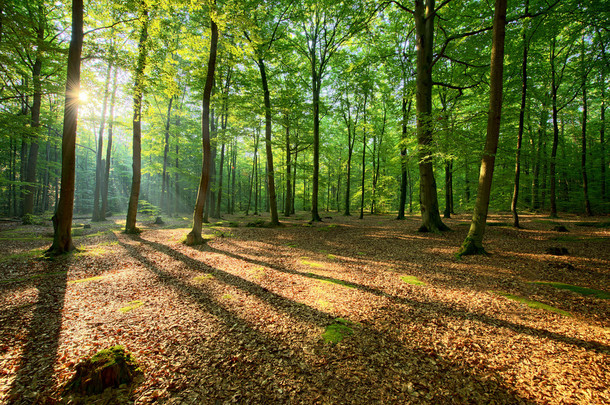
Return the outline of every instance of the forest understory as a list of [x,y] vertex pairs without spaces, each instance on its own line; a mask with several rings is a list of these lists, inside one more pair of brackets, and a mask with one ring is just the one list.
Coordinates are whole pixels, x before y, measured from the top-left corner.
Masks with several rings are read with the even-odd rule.
[[[284,403],[413,403],[610,404],[610,218],[563,215],[556,220],[542,215],[521,215],[522,229],[513,229],[509,214],[490,215],[484,244],[491,255],[454,257],[469,228],[470,213],[444,220],[452,230],[441,234],[417,234],[420,218],[412,215],[399,222],[391,216],[365,216],[364,220],[332,213],[320,223],[308,224],[308,213],[281,219],[283,228],[247,227],[254,217],[227,216],[204,227],[207,244],[192,248],[181,243],[189,230],[190,218],[163,218],[166,224],[138,223],[143,232],[137,236],[123,234],[124,216],[82,227],[90,220],[75,219],[73,233],[79,252],[53,261],[40,258],[54,236],[51,224],[23,225],[18,221],[0,220],[0,403],[31,404],[76,403],[99,404],[130,403],[204,404],[229,403],[279,404]],[[113,345],[121,345],[134,356],[144,374],[133,384],[88,397],[64,394],[63,388],[79,361]]]

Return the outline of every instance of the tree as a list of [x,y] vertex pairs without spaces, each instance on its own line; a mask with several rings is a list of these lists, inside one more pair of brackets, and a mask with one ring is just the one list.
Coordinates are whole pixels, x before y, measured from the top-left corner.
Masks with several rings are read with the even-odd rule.
[[80,78],[81,56],[83,40],[83,0],[72,0],[72,33],[68,55],[63,133],[62,142],[62,166],[60,199],[53,217],[54,234],[52,246],[47,250],[46,255],[54,256],[70,252],[75,249],[72,239],[71,232],[74,203],[75,158],[76,136],[78,120],[78,108],[80,85]]
[[202,229],[203,213],[204,205],[207,198],[211,169],[210,124],[210,102],[215,72],[217,54],[218,38],[219,34],[217,25],[212,14],[210,18],[211,32],[211,38],[208,65],[203,97],[202,120],[202,146],[203,156],[202,169],[197,196],[193,218],[193,226],[191,232],[187,235],[186,244],[193,245],[204,243],[201,233]]
[[491,186],[498,143],[501,121],[504,57],[504,48],[506,17],[507,0],[496,0],[493,31],[490,77],[490,97],[485,147],[482,159],[475,207],[469,232],[458,254],[463,255],[484,253],[485,251],[482,244],[489,204]]
[[136,221],[140,191],[141,173],[141,124],[142,102],[144,87],[144,72],[146,64],[147,54],[148,27],[149,23],[148,8],[145,0],[140,3],[140,18],[141,26],[138,50],[138,57],[135,72],[135,77],[133,101],[133,142],[132,151],[133,155],[132,170],[132,178],[131,189],[125,228],[125,233],[139,233],[139,229],[136,226]]

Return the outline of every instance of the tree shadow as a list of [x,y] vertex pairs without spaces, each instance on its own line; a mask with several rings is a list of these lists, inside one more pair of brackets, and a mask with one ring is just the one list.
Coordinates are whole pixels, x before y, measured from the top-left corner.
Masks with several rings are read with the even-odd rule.
[[[275,369],[273,379],[286,378],[286,374],[295,373],[294,382],[299,396],[313,395],[321,402],[354,403],[358,401],[444,403],[451,402],[474,403],[531,403],[500,381],[500,377],[488,378],[480,377],[456,363],[421,350],[408,348],[403,342],[386,333],[364,324],[355,326],[355,336],[342,342],[343,346],[329,346],[319,342],[316,363],[303,364],[299,354],[281,355],[289,344],[277,336],[269,336],[253,327],[236,313],[223,307],[209,294],[165,270],[135,247],[125,243],[120,243],[130,255],[142,264],[162,281],[198,303],[202,309],[218,317],[229,329],[232,334],[254,335],[263,351],[272,353],[272,362],[283,365]],[[165,245],[136,236],[129,236],[132,240],[140,242],[153,256],[162,253],[194,270],[200,270],[213,275],[218,281],[245,291],[284,312],[289,316],[313,325],[323,326],[331,323],[334,318],[330,314],[274,293],[259,285],[190,257]],[[269,398],[277,400],[299,402],[299,398],[289,397],[279,398],[275,391]],[[431,381],[417,381],[423,369],[432,374]],[[251,375],[232,375],[242,383],[255,377]],[[388,353],[388,349],[395,354],[390,360],[379,357],[379,353]],[[249,396],[266,388],[257,385]],[[472,397],[476,392],[484,394],[486,399]],[[242,342],[243,338],[235,337],[234,341]],[[430,396],[418,399],[417,394]],[[464,387],[477,387],[473,391]]]
[[[53,402],[52,395],[56,382],[54,378],[54,368],[57,358],[64,306],[67,281],[67,271],[57,272],[55,262],[44,261],[43,264],[45,273],[54,273],[47,277],[38,277],[34,282],[34,286],[38,291],[38,297],[29,323],[26,341],[19,361],[20,363],[16,376],[8,392],[9,403],[20,404],[25,404]],[[61,266],[66,267],[69,258],[62,258]],[[12,322],[19,323],[22,319],[14,318]]]

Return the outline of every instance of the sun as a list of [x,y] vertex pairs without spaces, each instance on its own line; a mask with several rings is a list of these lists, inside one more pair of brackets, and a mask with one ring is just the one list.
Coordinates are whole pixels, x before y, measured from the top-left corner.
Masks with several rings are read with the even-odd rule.
[[81,90],[80,90],[78,94],[78,98],[80,103],[86,103],[88,100],[88,95],[85,91]]

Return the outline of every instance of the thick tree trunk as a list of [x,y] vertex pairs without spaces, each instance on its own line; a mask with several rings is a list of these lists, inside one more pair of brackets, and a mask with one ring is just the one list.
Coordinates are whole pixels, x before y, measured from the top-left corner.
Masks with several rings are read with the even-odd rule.
[[133,116],[133,144],[132,148],[133,154],[131,191],[128,206],[125,231],[127,233],[139,233],[139,229],[136,226],[136,221],[140,191],[141,173],[141,114],[144,80],[144,71],[146,62],[147,54],[148,22],[149,24],[147,4],[144,0],[141,5],[142,11],[141,19],[142,23],[139,42],[139,54],[135,74],[135,78],[133,102],[134,115]]
[[[513,218],[513,227],[520,228],[519,219],[517,208],[518,202],[520,183],[521,149],[524,129],[525,113],[527,97],[527,62],[529,46],[527,40],[527,31],[524,26],[522,35],[523,49],[523,53],[521,70],[522,76],[522,84],[521,99],[518,128],[515,167],[514,188],[511,203],[511,211]],[[525,7],[525,14],[527,14],[529,9],[529,0],[526,0]]]
[[505,33],[507,0],[496,0],[493,28],[490,81],[490,98],[486,141],[482,158],[476,202],[470,229],[458,255],[485,253],[482,243],[486,222],[492,181],[499,136],[501,120],[503,77],[503,68]]
[[218,27],[212,18],[211,21],[211,39],[207,73],[203,96],[202,121],[202,145],[203,155],[202,170],[196,202],[193,217],[193,226],[191,232],[187,235],[186,244],[191,245],[203,243],[202,233],[202,225],[204,204],[208,193],[211,168],[210,126],[210,103],[215,71],[217,54],[218,36]]
[[441,220],[438,203],[436,183],[433,170],[431,145],[433,132],[432,123],[432,69],[434,30],[434,21],[435,13],[434,0],[416,1],[414,13],[417,38],[417,78],[416,83],[417,87],[416,98],[417,120],[417,130],[419,149],[420,195],[420,206],[422,217],[422,224],[419,229],[420,232],[435,232],[448,230],[447,226]]
[[162,179],[161,202],[160,206],[162,210],[166,210],[166,212],[169,216],[171,210],[169,202],[169,194],[168,190],[169,186],[169,178],[167,174],[168,161],[169,147],[169,143],[171,120],[171,112],[174,98],[173,96],[169,99],[165,125],[164,151],[163,160]]
[[112,91],[110,103],[110,107],[108,129],[108,139],[106,153],[106,161],[104,169],[104,177],[102,193],[102,203],[100,215],[101,220],[105,220],[109,209],[108,198],[109,189],[110,171],[112,149],[114,122],[114,111],[116,99],[117,83],[118,69],[115,69],[113,77]]
[[62,166],[60,199],[53,217],[54,235],[52,246],[47,250],[46,255],[53,256],[63,254],[74,250],[71,232],[74,202],[75,178],[75,157],[76,137],[78,118],[78,93],[80,89],[80,69],[83,38],[83,0],[72,0],[72,34],[68,54],[63,133],[62,144]]
[[103,100],[101,121],[98,136],[96,156],[96,171],[93,208],[92,221],[101,221],[104,217],[100,208],[100,196],[102,192],[102,186],[104,178],[104,171],[102,165],[103,143],[103,135],[105,127],[107,107],[109,92],[110,80],[112,65],[109,61],[105,79],[105,87]]
[[267,167],[267,184],[269,207],[271,218],[271,224],[275,226],[280,225],[279,221],[275,185],[275,175],[274,171],[271,138],[271,107],[270,96],[265,68],[264,60],[260,57],[258,60],[258,64],[261,76],[263,90],[264,94],[265,114],[265,139]]

